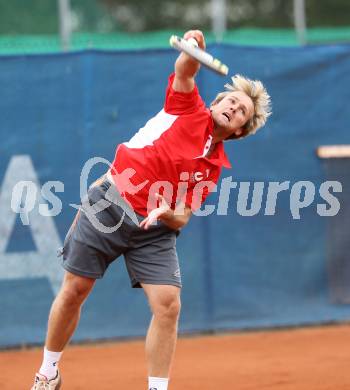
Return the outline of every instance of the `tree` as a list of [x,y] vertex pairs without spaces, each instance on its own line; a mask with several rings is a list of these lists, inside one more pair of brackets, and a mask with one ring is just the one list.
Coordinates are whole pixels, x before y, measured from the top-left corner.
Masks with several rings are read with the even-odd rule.
[[[74,31],[97,32],[126,31],[131,32],[147,31],[164,29],[183,30],[194,27],[206,30],[211,29],[211,13],[210,0],[82,0],[70,0],[72,11],[73,11]],[[0,34],[58,34],[58,17],[57,0],[33,0],[29,1],[17,0],[0,0]],[[228,10],[227,14],[228,28],[250,27],[293,28],[293,0],[227,0]],[[350,0],[305,0],[307,21],[308,27],[325,26],[349,26]]]
[[40,0],[22,1],[24,0],[0,0],[0,34],[14,35],[17,34],[56,34],[58,31],[58,13],[56,1]]
[[[156,0],[98,0],[107,6],[114,20],[116,28],[128,31],[139,31],[165,29],[187,29],[193,26],[203,29],[211,29],[211,13],[210,0],[180,0],[172,1],[166,0],[162,1]],[[227,14],[228,28],[249,27],[292,28],[294,24],[293,17],[293,0],[227,0]],[[349,0],[305,0],[308,26],[345,26],[349,24],[350,4]]]

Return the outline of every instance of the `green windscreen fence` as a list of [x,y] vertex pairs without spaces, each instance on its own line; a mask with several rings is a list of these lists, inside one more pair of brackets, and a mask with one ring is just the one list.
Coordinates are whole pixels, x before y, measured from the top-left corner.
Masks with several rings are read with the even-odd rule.
[[[183,31],[165,30],[161,31],[133,34],[127,33],[99,34],[81,33],[72,35],[70,50],[97,49],[113,50],[123,49],[160,48],[169,47],[169,37],[173,34],[183,35]],[[292,46],[299,45],[295,31],[292,29],[255,29],[240,29],[227,31],[223,39],[223,43],[243,45],[280,46]],[[0,54],[17,54],[40,53],[57,52],[61,51],[60,40],[58,35],[15,35],[13,36],[0,36]],[[340,28],[313,28],[308,30],[306,36],[308,44],[322,44],[350,42],[350,27],[344,27]],[[205,35],[208,43],[214,42],[215,38],[213,34],[209,32]]]

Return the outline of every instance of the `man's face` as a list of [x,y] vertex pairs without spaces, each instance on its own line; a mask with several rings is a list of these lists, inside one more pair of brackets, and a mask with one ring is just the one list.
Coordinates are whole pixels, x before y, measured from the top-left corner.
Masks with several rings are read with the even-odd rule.
[[254,113],[254,106],[250,97],[243,92],[237,91],[230,93],[226,96],[218,103],[210,107],[215,127],[214,131],[226,138],[234,134],[238,136],[242,134],[243,130],[242,128],[250,118],[251,119]]

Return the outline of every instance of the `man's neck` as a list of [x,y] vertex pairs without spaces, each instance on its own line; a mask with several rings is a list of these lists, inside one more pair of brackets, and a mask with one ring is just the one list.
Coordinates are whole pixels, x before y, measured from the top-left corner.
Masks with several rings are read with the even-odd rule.
[[227,135],[226,133],[219,128],[214,127],[213,133],[213,137],[212,144],[217,144],[217,143],[226,139]]

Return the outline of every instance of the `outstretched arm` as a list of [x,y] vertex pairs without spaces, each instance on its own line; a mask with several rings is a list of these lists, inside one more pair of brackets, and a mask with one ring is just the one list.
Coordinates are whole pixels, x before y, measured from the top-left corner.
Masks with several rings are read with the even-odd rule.
[[[200,66],[199,62],[188,55],[186,53],[182,52],[177,59],[175,63],[175,76],[172,87],[175,91],[179,92],[183,92],[187,93],[193,90],[195,85],[194,78],[199,70]],[[199,48],[205,49],[205,41],[203,33],[199,30],[190,30],[184,34],[184,39],[189,40],[187,39],[193,38],[197,40]]]

